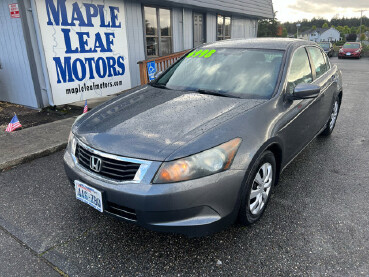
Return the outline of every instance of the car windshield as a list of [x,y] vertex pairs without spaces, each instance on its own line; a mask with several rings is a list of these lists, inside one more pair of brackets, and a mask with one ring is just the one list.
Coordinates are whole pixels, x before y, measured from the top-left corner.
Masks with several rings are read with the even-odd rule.
[[346,49],[358,49],[360,48],[359,44],[355,43],[347,43],[343,45],[343,48]]
[[202,93],[216,94],[222,96],[246,98],[270,98],[275,90],[284,51],[275,50],[253,49],[213,48],[201,48],[193,51],[188,54],[171,68],[156,81],[151,85],[178,90],[195,91]]
[[330,44],[328,43],[319,43],[319,44],[324,50],[328,50],[330,48]]

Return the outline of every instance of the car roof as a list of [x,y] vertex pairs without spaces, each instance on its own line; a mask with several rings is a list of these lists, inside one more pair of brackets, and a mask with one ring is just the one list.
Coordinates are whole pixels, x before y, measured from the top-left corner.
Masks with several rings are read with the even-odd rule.
[[264,49],[268,49],[285,50],[290,47],[293,46],[297,47],[303,45],[316,45],[316,43],[309,41],[300,39],[280,38],[254,38],[250,39],[233,39],[218,41],[213,43],[209,43],[201,46],[207,48],[215,47],[234,48],[243,48]]

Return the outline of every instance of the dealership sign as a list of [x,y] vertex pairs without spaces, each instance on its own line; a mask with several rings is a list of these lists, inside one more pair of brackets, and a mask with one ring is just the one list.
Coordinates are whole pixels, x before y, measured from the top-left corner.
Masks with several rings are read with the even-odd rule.
[[109,0],[84,0],[36,0],[37,11],[46,63],[54,104],[58,105],[116,93],[131,87],[128,63],[128,54],[123,1]]

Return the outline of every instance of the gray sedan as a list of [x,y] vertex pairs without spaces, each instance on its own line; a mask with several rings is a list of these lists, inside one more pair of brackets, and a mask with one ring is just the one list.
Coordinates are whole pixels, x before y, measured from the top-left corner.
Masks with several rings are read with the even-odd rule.
[[191,51],[150,84],[132,90],[103,104],[77,119],[72,129],[64,159],[66,172],[75,190],[76,198],[103,212],[153,230],[180,233],[190,236],[206,235],[225,228],[237,220],[244,225],[254,224],[263,215],[273,190],[283,169],[318,135],[329,136],[334,129],[342,99],[342,88],[341,73],[317,44],[307,41],[288,39],[250,39],[246,40],[228,40],[205,45]]

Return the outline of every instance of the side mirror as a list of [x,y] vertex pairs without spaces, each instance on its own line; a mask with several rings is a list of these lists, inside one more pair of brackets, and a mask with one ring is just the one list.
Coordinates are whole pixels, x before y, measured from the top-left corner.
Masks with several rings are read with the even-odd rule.
[[162,71],[158,71],[160,72],[156,72],[154,75],[154,79],[156,79],[164,72]]
[[320,86],[313,84],[298,84],[295,88],[292,95],[289,95],[288,98],[292,100],[304,99],[308,99],[317,97],[319,95],[320,91]]

